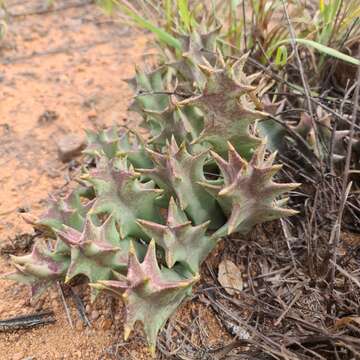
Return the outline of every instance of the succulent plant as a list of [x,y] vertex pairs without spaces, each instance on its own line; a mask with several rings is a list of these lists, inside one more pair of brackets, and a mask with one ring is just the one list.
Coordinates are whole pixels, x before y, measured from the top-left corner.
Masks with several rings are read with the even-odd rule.
[[139,112],[150,136],[146,141],[132,130],[115,128],[88,133],[88,146],[84,152],[93,161],[87,162],[80,180],[81,185],[64,198],[51,200],[50,209],[33,225],[50,236],[49,249],[43,241],[36,243],[31,254],[12,258],[16,271],[6,277],[30,284],[35,295],[56,281],[70,281],[79,275],[87,279],[92,289],[92,300],[102,290],[109,290],[124,299],[127,311],[125,330],[126,339],[137,320],[142,323],[150,349],[154,354],[157,335],[164,323],[190,294],[202,263],[223,236],[236,232],[247,233],[254,225],[270,220],[292,215],[294,211],[284,208],[286,200],[280,197],[298,185],[275,183],[274,176],[280,167],[273,164],[276,155],[267,153],[265,140],[260,137],[256,129],[257,122],[266,118],[265,105],[259,101],[258,76],[246,76],[244,70],[246,55],[236,62],[225,62],[216,52],[216,39],[218,28],[196,33],[190,36],[178,34],[183,50],[180,57],[169,64],[147,73],[137,69],[135,79],[129,80],[137,92],[130,109]]
[[215,200],[198,183],[204,180],[203,167],[208,154],[207,150],[198,154],[192,155],[187,151],[185,142],[179,147],[173,137],[171,142],[165,149],[163,154],[148,150],[152,159],[156,166],[151,169],[146,169],[138,170],[145,174],[154,180],[159,187],[166,189],[167,192],[178,198],[181,208],[186,211],[195,224],[199,224],[210,219],[212,227],[218,227],[223,221],[221,210]]
[[[87,218],[82,233],[68,226],[64,226],[58,233],[59,238],[67,244],[71,250],[70,259],[70,263],[66,273],[65,282],[69,282],[73,278],[78,275],[85,275],[91,283],[106,279],[112,278],[113,270],[121,272],[127,269],[128,254],[131,238],[120,239],[119,233],[116,227],[115,219],[110,215],[101,226],[94,225],[90,217]],[[92,294],[94,300],[98,290],[93,289]]]
[[[63,198],[58,199],[52,196],[50,198],[48,205],[48,209],[33,225],[39,229],[46,230],[50,233],[61,228],[63,224],[70,226],[76,229],[81,230],[83,227],[86,215],[89,210],[92,206],[92,199],[94,195],[92,189],[82,186],[72,191]],[[85,204],[81,200],[82,198],[86,200]]]
[[31,293],[33,297],[37,297],[45,290],[55,282],[64,279],[69,263],[69,259],[66,255],[50,250],[44,241],[37,241],[34,245],[31,254],[20,256],[11,256],[13,264],[17,271],[6,275],[7,280],[8,279],[31,285]]
[[228,162],[212,151],[212,155],[220,168],[224,180],[222,185],[217,185],[206,183],[201,183],[207,191],[217,198],[224,211],[228,215],[228,220],[223,229],[220,229],[220,234],[226,227],[228,236],[235,232],[245,233],[249,232],[254,225],[279,218],[293,215],[298,212],[281,207],[287,202],[286,197],[278,201],[279,196],[292,190],[301,185],[296,183],[282,184],[273,182],[274,175],[280,170],[281,165],[273,165],[274,157],[275,153],[266,158],[266,144],[264,141],[254,153],[250,162],[248,162],[240,156],[232,145],[228,142]]
[[89,174],[83,176],[86,181],[94,187],[96,198],[90,211],[92,215],[106,213],[113,216],[118,224],[120,235],[123,238],[130,236],[146,236],[139,227],[136,222],[137,217],[148,220],[154,219],[160,222],[161,220],[155,200],[164,192],[160,189],[156,189],[154,184],[151,180],[145,183],[141,182],[138,175],[128,163],[126,158],[110,160],[102,157],[96,169]]
[[181,52],[180,59],[175,59],[170,65],[180,73],[180,79],[190,83],[191,87],[203,87],[206,81],[206,77],[200,69],[200,65],[214,65],[218,59],[216,55],[217,44],[216,43],[220,32],[221,26],[216,26],[211,30],[201,30],[200,32],[196,30],[189,34],[176,33],[177,36],[181,44]]
[[126,278],[119,276],[117,280],[109,281],[100,281],[93,287],[103,289],[109,289],[122,296],[126,305],[127,315],[126,322],[124,328],[125,339],[127,339],[135,324],[138,320],[143,324],[148,343],[152,354],[155,353],[156,338],[159,331],[171,314],[175,311],[185,298],[191,294],[191,286],[200,278],[197,276],[188,279],[183,277],[176,272],[165,268],[160,269],[157,260],[155,248],[155,242],[151,240],[144,261],[140,263],[133,247],[130,248],[129,255],[128,271]]
[[207,256],[215,245],[212,238],[206,235],[206,231],[210,222],[210,220],[202,224],[194,226],[180,207],[172,197],[169,204],[166,225],[143,220],[138,220],[139,224],[144,230],[165,252],[166,265],[171,269],[178,261],[189,267],[189,270],[195,273],[199,271],[199,266]]
[[[268,138],[268,144],[267,148],[271,151],[278,151],[281,153],[286,153],[289,145],[296,146],[297,149],[304,153],[310,158],[326,159],[330,153],[332,147],[332,159],[336,165],[340,166],[344,164],[350,132],[347,124],[343,124],[340,129],[336,129],[333,134],[333,126],[331,123],[332,118],[330,114],[326,114],[320,107],[317,111],[318,122],[315,124],[310,115],[306,112],[302,112],[296,125],[292,124],[287,124],[288,130],[282,125],[273,120],[267,120],[259,123],[258,128],[260,134]],[[264,109],[274,115],[280,113],[284,106],[284,102],[271,103],[268,98],[264,98]],[[358,159],[360,154],[360,140],[355,138],[352,142],[353,155]],[[293,134],[289,134],[290,129]]]
[[205,84],[200,95],[196,95],[180,102],[180,105],[192,105],[197,107],[204,113],[204,127],[198,138],[193,140],[195,143],[204,142],[210,143],[214,151],[222,155],[226,154],[228,140],[232,143],[236,150],[249,158],[256,147],[260,145],[261,140],[251,133],[250,126],[258,120],[266,118],[268,114],[256,109],[256,103],[253,102],[255,94],[256,87],[251,85],[252,81],[256,78],[244,76],[243,67],[247,57],[245,56],[234,63],[230,63],[221,68],[216,68],[204,66],[199,66],[206,78]]
[[95,159],[105,154],[108,159],[112,159],[118,156],[126,156],[129,162],[135,167],[141,167],[145,168],[153,166],[150,160],[146,155],[144,146],[144,142],[136,132],[127,130],[123,131],[119,131],[117,127],[114,126],[98,132],[91,131],[87,131],[87,136],[88,146],[83,152]]

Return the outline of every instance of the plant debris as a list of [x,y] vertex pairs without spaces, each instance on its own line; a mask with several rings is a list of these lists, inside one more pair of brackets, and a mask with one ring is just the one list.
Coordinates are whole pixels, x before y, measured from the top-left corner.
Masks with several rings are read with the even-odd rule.
[[232,261],[228,260],[224,260],[219,264],[218,273],[218,280],[225,290],[229,295],[235,295],[239,291],[243,291],[243,284],[242,275],[240,270]]
[[15,317],[3,320],[0,320],[0,332],[8,332],[17,330],[26,329],[41,325],[52,324],[57,320],[53,317],[54,313],[50,311],[28,315]]

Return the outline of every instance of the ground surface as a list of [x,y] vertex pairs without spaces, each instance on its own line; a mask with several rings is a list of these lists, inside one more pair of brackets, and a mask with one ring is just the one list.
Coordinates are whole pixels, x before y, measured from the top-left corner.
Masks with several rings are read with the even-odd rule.
[[[0,238],[2,244],[20,235],[33,232],[31,227],[25,224],[20,215],[23,210],[37,216],[44,210],[49,192],[58,192],[67,181],[70,173],[69,164],[63,164],[58,158],[56,141],[66,134],[75,133],[84,136],[84,129],[125,121],[127,106],[132,93],[122,80],[133,76],[134,64],[140,62],[140,57],[144,52],[146,41],[145,36],[132,34],[127,27],[116,25],[94,5],[71,7],[74,1],[59,1],[57,6],[69,8],[40,14],[29,14],[44,10],[45,1],[8,1],[8,10],[14,15],[9,21],[9,33],[0,45]],[[76,328],[72,330],[68,323],[62,303],[56,289],[37,304],[30,304],[27,288],[1,280],[0,293],[0,319],[31,313],[40,308],[54,310],[57,323],[29,331],[22,331],[12,334],[0,333],[0,356],[1,360],[20,359],[85,359],[111,358],[106,349],[122,337],[121,310],[116,312],[117,321],[111,320],[109,309],[102,304],[109,299],[100,299],[99,303],[88,309],[88,315],[93,317],[93,327],[84,329],[71,299],[67,299]],[[138,342],[134,341],[123,358],[148,358],[140,338]],[[11,270],[9,260],[2,256],[0,260],[0,274]]]
[[[319,358],[328,360],[360,358],[359,281],[360,244],[359,235],[343,231],[337,249],[329,241],[340,204],[341,178],[330,179],[315,177],[312,184],[287,162],[282,177],[288,182],[305,182],[304,186],[292,194],[291,201],[300,214],[288,221],[276,222],[257,227],[245,238],[237,235],[224,240],[202,266],[202,280],[196,287],[192,301],[187,302],[167,323],[160,335],[158,343],[158,359],[214,360],[229,359],[268,359],[273,358],[299,360]],[[54,8],[43,7],[47,0],[7,0],[10,16],[8,20],[9,33],[0,43],[0,274],[11,271],[8,253],[23,254],[34,230],[21,219],[25,215],[39,216],[45,209],[48,193],[59,194],[72,187],[81,163],[80,157],[64,163],[59,160],[57,141],[70,134],[84,138],[84,129],[98,128],[116,123],[134,127],[138,120],[126,111],[132,94],[124,80],[134,75],[135,64],[143,63],[143,56],[154,51],[149,46],[148,36],[132,31],[103,14],[90,0],[57,0]],[[0,279],[0,321],[14,316],[48,310],[54,311],[55,323],[30,330],[19,330],[12,333],[4,332],[0,323],[0,360],[105,359],[149,359],[142,331],[137,327],[129,342],[123,342],[124,312],[121,303],[103,293],[94,304],[90,304],[87,286],[78,286],[73,289],[81,299],[92,326],[85,326],[79,315],[74,296],[69,288],[63,290],[73,327],[69,323],[59,288],[54,288],[37,301],[31,302],[27,287]],[[221,265],[230,259],[236,268],[228,273],[236,278],[219,279]],[[349,197],[347,209],[360,209],[358,183]],[[231,294],[219,285],[239,284],[238,292]],[[359,213],[346,220],[358,225]],[[339,263],[330,262],[335,249]],[[299,108],[296,102],[288,107]]]

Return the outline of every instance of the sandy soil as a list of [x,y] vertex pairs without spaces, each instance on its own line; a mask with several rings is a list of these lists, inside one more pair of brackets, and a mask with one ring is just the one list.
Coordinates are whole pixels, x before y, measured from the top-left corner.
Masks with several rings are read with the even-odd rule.
[[[134,72],[134,64],[139,62],[146,43],[146,37],[132,35],[127,27],[114,25],[94,5],[90,5],[41,15],[16,17],[9,21],[9,34],[1,44],[0,51],[0,167],[0,222],[1,240],[28,229],[18,215],[19,209],[29,210],[36,215],[41,212],[48,193],[57,189],[64,184],[67,166],[58,161],[56,141],[65,134],[77,133],[83,136],[84,129],[123,121],[131,92],[122,80],[131,77]],[[36,1],[30,1],[24,6],[9,6],[10,11],[14,13],[29,12],[36,9]],[[72,1],[63,1],[63,5],[68,5]],[[50,119],[53,111],[57,119]]]
[[[103,14],[95,5],[85,4],[86,0],[58,0],[56,7],[44,12],[46,0],[27,1],[7,0],[8,10],[13,15],[8,19],[9,31],[0,46],[0,248],[7,244],[24,243],[34,231],[23,221],[21,214],[25,212],[37,216],[44,211],[49,193],[60,193],[75,175],[73,170],[76,159],[64,164],[59,160],[57,143],[64,135],[76,134],[84,138],[84,129],[106,126],[116,123],[125,123],[130,127],[137,122],[132,115],[127,113],[127,107],[132,94],[124,80],[134,75],[134,64],[142,63],[142,57],[148,50],[148,36],[132,32]],[[13,333],[0,333],[0,360],[99,359],[149,359],[142,332],[137,329],[129,342],[123,343],[123,306],[107,295],[102,295],[94,304],[90,304],[88,290],[79,286],[74,290],[80,294],[92,327],[85,327],[79,315],[73,298],[65,290],[65,296],[74,326],[70,326],[59,291],[56,286],[36,302],[31,302],[27,287],[0,279],[0,320],[15,316],[46,310],[54,310],[56,323],[28,330],[20,330]],[[206,335],[208,345],[222,345],[227,338],[221,331],[218,323],[207,306],[190,302],[174,317],[186,326],[193,320],[191,314],[196,314],[196,320]],[[0,274],[11,271],[10,259],[3,254],[0,258]],[[72,6],[80,2],[83,6]]]

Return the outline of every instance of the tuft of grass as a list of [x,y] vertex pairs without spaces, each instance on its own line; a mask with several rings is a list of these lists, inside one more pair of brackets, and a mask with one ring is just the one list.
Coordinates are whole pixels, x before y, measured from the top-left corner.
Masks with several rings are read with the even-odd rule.
[[[168,31],[157,24],[152,23],[151,21],[147,19],[139,13],[135,7],[129,2],[125,0],[99,0],[99,3],[103,9],[111,14],[115,8],[121,11],[125,15],[126,15],[133,24],[138,27],[151,32],[155,35],[160,42],[175,49],[180,49],[181,46],[179,41],[168,32]],[[168,3],[166,0],[165,5],[165,10],[169,11],[168,7]]]

